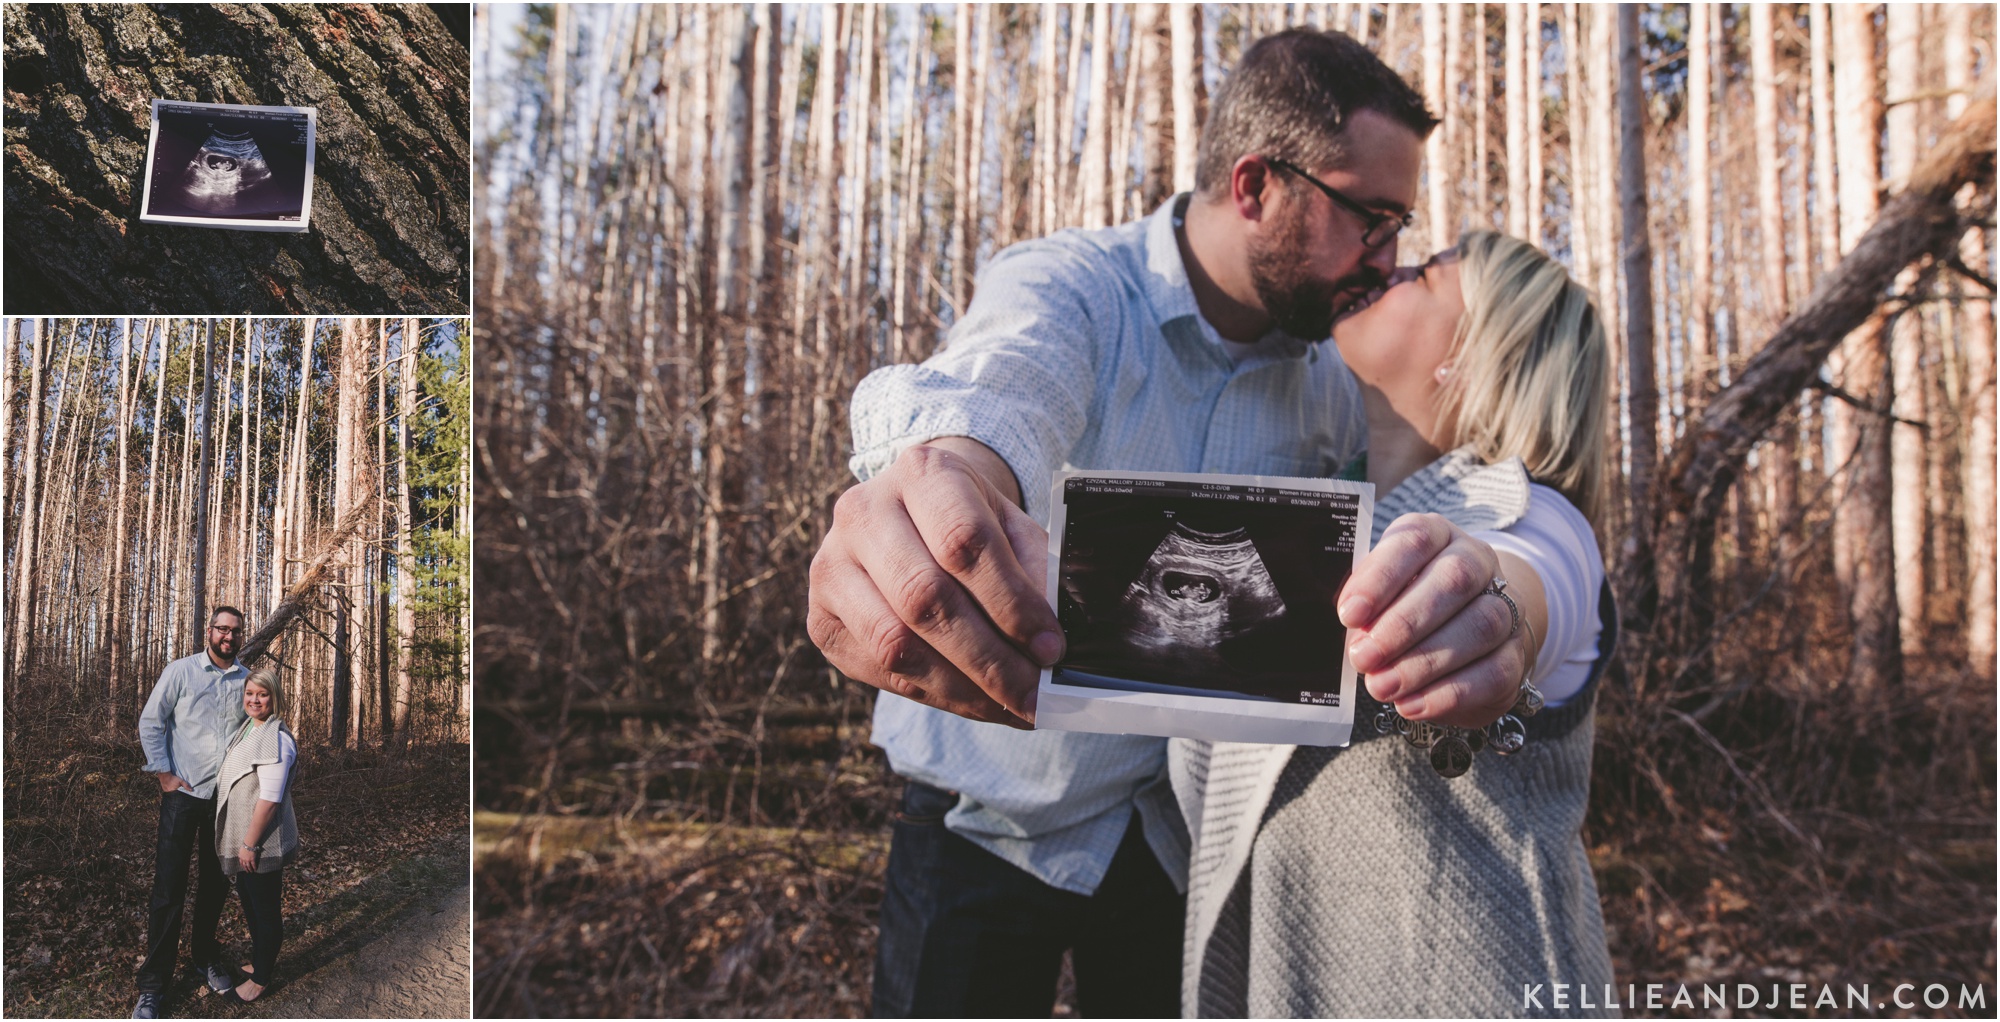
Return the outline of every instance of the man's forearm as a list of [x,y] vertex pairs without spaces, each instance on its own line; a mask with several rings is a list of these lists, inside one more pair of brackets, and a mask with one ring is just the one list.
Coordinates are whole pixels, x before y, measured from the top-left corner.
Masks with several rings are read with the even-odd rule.
[[960,436],[937,437],[925,442],[926,446],[948,451],[968,461],[978,474],[1017,507],[1025,507],[1021,487],[1008,463],[989,447],[974,438]]

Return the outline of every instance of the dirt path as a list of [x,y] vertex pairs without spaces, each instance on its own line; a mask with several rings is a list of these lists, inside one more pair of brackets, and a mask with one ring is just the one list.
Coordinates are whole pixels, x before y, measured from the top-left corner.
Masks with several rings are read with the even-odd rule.
[[472,1007],[472,881],[466,834],[441,842],[428,854],[421,892],[382,918],[369,918],[365,909],[355,929],[325,941],[290,967],[281,955],[277,963],[283,971],[268,1001],[244,1010],[245,1018],[465,1018]]
[[466,1018],[470,1004],[469,890],[462,886],[441,892],[411,909],[385,935],[353,954],[316,971],[275,994],[272,1009],[292,1018]]

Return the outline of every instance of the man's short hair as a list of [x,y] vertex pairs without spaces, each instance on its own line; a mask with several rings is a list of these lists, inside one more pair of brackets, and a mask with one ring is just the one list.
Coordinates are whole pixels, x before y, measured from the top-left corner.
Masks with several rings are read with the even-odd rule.
[[1341,137],[1350,117],[1360,110],[1373,110],[1409,128],[1420,138],[1426,138],[1439,122],[1426,107],[1423,97],[1364,45],[1342,32],[1292,29],[1264,37],[1248,48],[1217,92],[1200,135],[1195,190],[1210,198],[1227,189],[1231,169],[1242,156],[1254,154],[1284,159],[1311,170],[1344,167],[1348,156]]
[[208,624],[213,625],[218,617],[224,614],[234,615],[238,620],[240,625],[245,619],[243,613],[235,607],[227,605],[218,605],[212,612]]

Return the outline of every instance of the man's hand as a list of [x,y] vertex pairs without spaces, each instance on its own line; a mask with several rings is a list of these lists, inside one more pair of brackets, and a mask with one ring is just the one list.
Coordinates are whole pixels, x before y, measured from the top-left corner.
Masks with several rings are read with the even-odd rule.
[[185,782],[176,775],[170,772],[162,772],[156,774],[162,793],[168,793],[180,789],[185,789],[189,787]]
[[1015,504],[1017,488],[1008,465],[983,444],[965,438],[945,438],[907,450],[886,472],[845,492],[836,504],[832,527],[811,566],[808,632],[827,659],[848,676],[890,692],[976,720],[1031,728],[1040,667],[1060,659],[1064,646],[1055,615],[1042,593],[1048,534]]
[[1399,517],[1384,533],[1382,541],[1357,564],[1337,604],[1340,617],[1348,627],[1354,668],[1364,674],[1371,695],[1391,704],[1406,718],[1463,727],[1481,727],[1503,715],[1514,703],[1529,659],[1525,634],[1511,633],[1513,619],[1505,600],[1480,595],[1501,569],[1494,550],[1437,514],[1412,514]]

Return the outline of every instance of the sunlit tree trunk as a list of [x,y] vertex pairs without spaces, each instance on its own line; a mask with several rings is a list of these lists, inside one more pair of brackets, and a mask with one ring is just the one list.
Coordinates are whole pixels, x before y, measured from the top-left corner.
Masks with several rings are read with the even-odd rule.
[[12,568],[16,585],[12,604],[13,632],[8,676],[13,692],[18,692],[21,676],[32,669],[34,580],[36,576],[36,549],[40,485],[39,468],[44,455],[42,444],[43,389],[47,372],[45,320],[31,319],[27,326],[30,333],[29,387],[26,429],[20,449],[24,472],[21,487],[21,511]]
[[[1597,205],[1591,200],[1597,190],[1590,141],[1590,103],[1584,91],[1584,38],[1577,4],[1562,4],[1562,70],[1567,91],[1562,98],[1562,124],[1570,145],[1570,255],[1575,261],[1576,278],[1588,286],[1596,285],[1596,251],[1592,247],[1596,233],[1592,212]],[[1458,4],[1449,4],[1456,13]]]
[[407,743],[416,634],[416,560],[414,554],[412,507],[415,498],[410,481],[411,425],[416,415],[416,364],[422,351],[419,321],[405,318],[402,325],[401,351],[398,366],[396,430],[398,438],[396,520],[396,648],[392,724],[397,745]]
[[1710,29],[1715,9],[1706,3],[1689,4],[1687,116],[1690,264],[1690,292],[1688,297],[1685,400],[1689,419],[1697,418],[1705,405],[1713,369],[1713,339],[1711,331],[1711,287],[1714,275],[1712,250],[1713,217],[1711,208],[1712,180],[1710,161],[1711,103],[1712,98]]
[[1171,39],[1174,165],[1173,177],[1175,193],[1190,191],[1195,187],[1196,163],[1199,123],[1196,107],[1196,90],[1201,74],[1201,41],[1198,34],[1197,9],[1191,5],[1174,4],[1169,9]]
[[[1757,163],[1760,284],[1766,317],[1757,334],[1768,337],[1786,317],[1791,306],[1788,284],[1779,143],[1778,85],[1774,42],[1773,7],[1754,3],[1750,9],[1752,82],[1755,123],[1753,134]],[[1781,422],[1764,455],[1772,496],[1770,521],[1766,529],[1781,554],[1789,549],[1783,538],[1796,511],[1798,449],[1796,425],[1789,420]]]
[[1440,118],[1440,125],[1427,137],[1425,159],[1426,201],[1423,213],[1429,227],[1430,248],[1432,252],[1443,252],[1453,244],[1452,220],[1450,214],[1450,183],[1456,176],[1449,162],[1451,128],[1451,106],[1447,97],[1445,79],[1443,5],[1436,2],[1424,2],[1421,8],[1423,39],[1422,51],[1423,79],[1426,101],[1433,114]]
[[1487,42],[1488,22],[1485,3],[1470,4],[1473,24],[1472,31],[1471,69],[1474,85],[1474,119],[1471,173],[1473,188],[1472,226],[1482,229],[1493,228],[1490,182],[1491,167],[1489,157],[1490,131],[1488,123],[1492,72],[1489,47]]
[[1504,50],[1505,122],[1504,126],[1507,192],[1505,220],[1507,232],[1518,238],[1528,239],[1528,199],[1526,114],[1525,53],[1525,4],[1510,2],[1505,4]]
[[1525,12],[1524,37],[1524,93],[1527,181],[1526,238],[1537,246],[1543,245],[1544,164],[1543,89],[1542,5],[1536,1],[1523,4]]
[[1169,94],[1176,86],[1171,77],[1172,65],[1169,57],[1171,41],[1160,7],[1154,4],[1140,4],[1136,13],[1135,31],[1139,38],[1142,121],[1142,185],[1139,202],[1141,216],[1158,208],[1174,190],[1174,169],[1175,141]]
[[[105,691],[108,706],[118,708],[124,705],[124,660],[126,653],[125,591],[127,584],[126,577],[128,498],[128,450],[135,382],[131,376],[133,325],[130,318],[121,321],[121,343],[118,385],[117,432],[117,484],[113,534],[111,578],[106,634],[108,649]],[[0,461],[5,455],[4,430],[0,430]]]
[[[1968,295],[1960,308],[1965,366],[1961,415],[1966,435],[1963,458],[1962,503],[1967,578],[1964,628],[1968,657],[1973,668],[1989,680],[1993,677],[1996,651],[1995,580],[1996,494],[1994,480],[1996,457],[1995,428],[1995,319],[1991,301]],[[1963,112],[1972,80],[1973,56],[1972,5],[1948,5],[1944,38],[1946,85],[1954,92],[1947,102],[1947,115],[1955,119]],[[1975,227],[1962,239],[1959,255],[1968,267],[1990,266],[1987,230]]]
[[[1901,647],[1905,656],[1919,655],[1925,647],[1927,614],[1926,536],[1925,423],[1930,421],[1924,397],[1922,366],[1925,341],[1921,308],[1911,308],[1893,316],[1891,406],[1898,421],[1890,424],[1891,450],[1889,461],[1894,572]],[[1920,5],[1892,4],[1886,6],[1887,37],[1887,95],[1897,102],[1887,110],[1887,153],[1890,190],[1902,189],[1916,163],[1920,143],[1916,97],[1920,87]],[[1894,290],[1902,294],[1917,288],[1919,271],[1908,267],[1898,277]]]
[[1079,172],[1082,201],[1080,226],[1091,229],[1107,226],[1110,221],[1107,167],[1108,135],[1112,127],[1108,118],[1109,94],[1109,74],[1111,65],[1109,4],[1092,4],[1089,88],[1086,127]]
[[1656,426],[1659,418],[1654,370],[1651,253],[1647,215],[1645,145],[1648,123],[1641,77],[1643,73],[1642,38],[1636,6],[1620,6],[1618,13],[1621,74],[1619,79],[1620,149],[1620,181],[1623,263],[1628,314],[1625,326],[1630,416],[1630,527],[1637,562],[1650,560],[1650,538],[1646,525],[1655,463],[1657,459]]
[[[1848,681],[1863,689],[1879,688],[1900,680],[1899,614],[1896,605],[1891,510],[1891,433],[1878,411],[1888,408],[1892,394],[1883,318],[1874,316],[1844,341],[1846,365],[1835,381],[1871,410],[1837,407],[1835,420],[1849,423],[1837,436],[1834,459],[1851,459],[1847,483],[1836,509],[1835,542],[1847,546],[1852,583],[1850,618],[1855,637]],[[1875,218],[1878,208],[1879,135],[1882,112],[1875,64],[1874,5],[1842,4],[1833,7],[1834,77],[1842,249],[1850,251]]]

